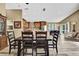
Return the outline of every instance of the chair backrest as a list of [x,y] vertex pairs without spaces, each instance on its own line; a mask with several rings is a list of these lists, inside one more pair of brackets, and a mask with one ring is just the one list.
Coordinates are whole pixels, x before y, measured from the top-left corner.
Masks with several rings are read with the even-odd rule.
[[59,34],[59,31],[57,30],[52,30],[51,32],[50,30],[50,35],[54,34],[55,33]]
[[15,43],[14,39],[15,39],[14,31],[7,31],[8,38],[9,40],[9,44],[11,44]]
[[26,32],[22,32],[22,39],[27,40],[33,40],[33,32],[31,31],[24,31]]
[[46,40],[47,36],[47,31],[42,31],[44,32],[40,31],[36,31],[36,39],[39,40]]
[[31,44],[32,46],[33,42],[33,32],[31,31],[26,31],[22,32],[22,39],[26,41],[22,41],[24,42],[23,45]]
[[57,43],[58,42],[59,32],[60,31],[55,31],[53,34],[53,43]]

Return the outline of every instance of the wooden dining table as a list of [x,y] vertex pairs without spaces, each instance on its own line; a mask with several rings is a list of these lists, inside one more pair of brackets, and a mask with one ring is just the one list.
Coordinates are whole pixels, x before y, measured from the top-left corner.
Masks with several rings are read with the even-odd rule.
[[[21,44],[23,43],[20,42],[25,41],[27,40],[23,40],[22,37],[18,37],[18,38],[14,40],[18,42],[18,45],[17,56],[21,56],[21,53],[22,49],[21,46],[22,48]],[[46,53],[47,51],[47,55],[45,56],[49,56],[49,49],[48,44],[49,46],[48,42],[51,41],[52,41],[52,39],[48,39],[48,37],[46,40],[47,44],[46,48],[47,47],[46,51],[47,49]],[[34,44],[36,41],[36,39],[33,39]]]

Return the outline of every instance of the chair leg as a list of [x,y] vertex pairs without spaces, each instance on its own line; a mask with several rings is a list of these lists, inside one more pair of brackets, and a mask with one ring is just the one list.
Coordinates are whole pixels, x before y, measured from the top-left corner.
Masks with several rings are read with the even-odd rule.
[[45,46],[44,50],[45,52],[45,57],[47,55],[47,51]]
[[47,50],[45,48],[45,56],[47,56]]
[[37,48],[35,49],[36,53],[36,57],[37,55]]
[[32,57],[33,55],[33,47],[32,49]]
[[24,48],[23,50],[23,57],[24,55]]
[[9,55],[11,52],[11,45],[9,48]]
[[56,52],[58,55],[58,49],[56,45]]

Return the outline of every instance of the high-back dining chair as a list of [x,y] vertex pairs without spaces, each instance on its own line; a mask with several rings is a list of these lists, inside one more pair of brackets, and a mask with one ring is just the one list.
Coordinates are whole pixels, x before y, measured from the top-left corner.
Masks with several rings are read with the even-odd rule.
[[57,55],[58,54],[58,50],[57,43],[58,43],[59,31],[55,30],[56,31],[52,31],[51,34],[53,38],[52,43],[53,44],[49,44],[49,48],[55,48],[56,50]]
[[9,55],[11,53],[11,49],[15,49],[18,45],[16,42],[15,40],[14,42],[15,38],[14,31],[7,31],[7,35],[9,36],[7,36],[9,40]]
[[[40,31],[36,31],[36,51],[36,55],[41,54],[47,55],[46,54],[48,53],[46,53],[47,41],[46,43],[47,35],[47,31],[42,31],[44,32]],[[38,50],[37,52],[38,48],[43,48],[45,52],[43,53],[39,53]]]
[[32,56],[33,56],[33,32],[31,31],[26,31],[22,32],[22,39],[24,40],[23,43],[23,56],[25,54],[24,51],[25,48],[26,50],[27,55],[28,54],[31,54],[29,53],[27,53],[27,49],[30,48],[32,49],[32,54],[31,52]]

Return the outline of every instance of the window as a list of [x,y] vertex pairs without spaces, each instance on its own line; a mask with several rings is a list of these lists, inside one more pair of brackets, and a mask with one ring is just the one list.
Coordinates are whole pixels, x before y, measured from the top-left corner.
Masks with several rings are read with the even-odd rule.
[[48,31],[55,30],[55,24],[49,23],[48,26]]
[[62,32],[65,33],[65,25],[62,25]]
[[68,24],[66,24],[66,32],[68,32]]
[[75,24],[73,24],[73,32],[75,32]]

